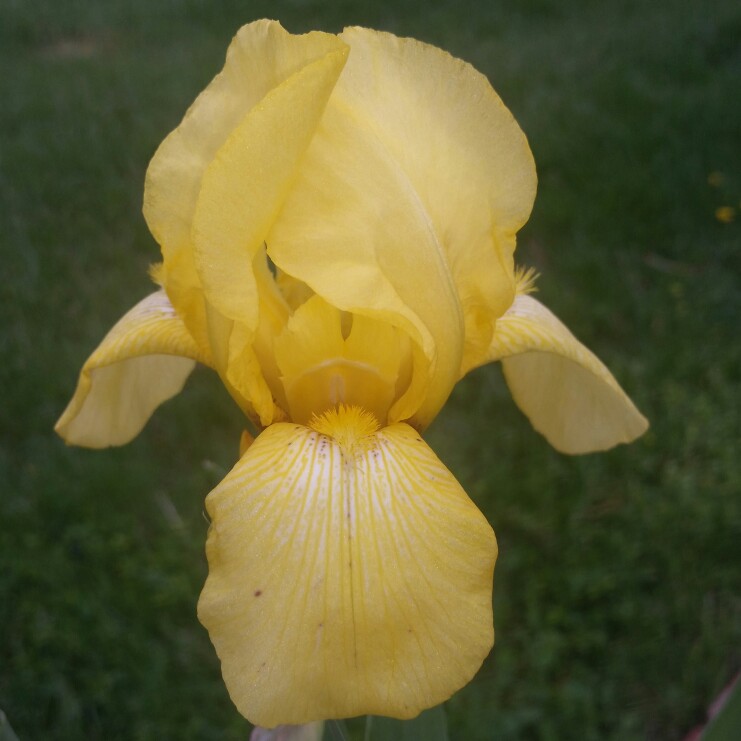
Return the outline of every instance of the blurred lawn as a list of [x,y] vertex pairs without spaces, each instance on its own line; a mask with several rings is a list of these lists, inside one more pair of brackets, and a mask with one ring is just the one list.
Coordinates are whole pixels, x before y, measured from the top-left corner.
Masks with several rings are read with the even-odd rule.
[[0,307],[0,706],[22,739],[245,739],[249,728],[228,701],[207,636],[195,618],[195,602],[205,575],[203,498],[235,461],[241,418],[214,377],[198,371],[182,395],[162,408],[134,444],[102,453],[66,448],[50,431],[74,387],[79,366],[115,320],[150,290],[145,271],[158,253],[139,213],[145,168],[157,145],[221,65],[228,41],[242,23],[265,15],[279,18],[292,32],[357,23],[429,40],[470,61],[487,74],[528,135],[539,168],[540,188],[533,218],[520,237],[519,260],[541,270],[540,296],[609,365],[653,425],[637,445],[575,460],[553,452],[515,409],[496,367],[481,369],[460,385],[427,437],[496,527],[501,549],[494,594],[498,644],[475,681],[447,704],[453,739],[676,739],[704,717],[704,708],[741,665],[740,275],[739,224],[715,220],[717,206],[741,206],[740,142],[741,10],[737,2],[523,0],[427,3],[295,0],[268,3],[197,0],[5,1],[0,7]]

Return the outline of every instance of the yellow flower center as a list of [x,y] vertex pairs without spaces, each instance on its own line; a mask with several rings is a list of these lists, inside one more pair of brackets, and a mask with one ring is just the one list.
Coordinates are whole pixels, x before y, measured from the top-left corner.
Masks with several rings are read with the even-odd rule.
[[365,441],[379,429],[379,422],[372,413],[360,407],[341,404],[319,415],[314,415],[310,422],[309,426],[318,432],[336,440],[345,453],[351,454],[358,449],[362,449]]
[[292,420],[304,423],[314,416],[333,409],[338,405],[358,406],[367,410],[374,418],[385,419],[395,395],[394,384],[382,376],[378,368],[369,364],[335,357],[308,368],[295,378],[283,380]]
[[340,311],[314,295],[295,311],[274,343],[275,360],[289,419],[300,424],[309,424],[312,419],[341,405],[362,408],[385,426],[392,405],[408,385],[410,380],[411,354],[409,340],[397,329],[382,321]]

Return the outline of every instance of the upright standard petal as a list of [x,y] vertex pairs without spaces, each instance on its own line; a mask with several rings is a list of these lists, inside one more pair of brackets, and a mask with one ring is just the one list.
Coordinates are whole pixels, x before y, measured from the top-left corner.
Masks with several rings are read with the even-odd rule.
[[329,96],[344,65],[348,48],[335,38],[334,43],[318,58],[309,60],[279,85],[268,92],[234,129],[205,171],[194,214],[192,232],[197,270],[204,290],[209,339],[214,351],[215,366],[229,387],[233,387],[253,406],[262,425],[270,424],[275,417],[272,400],[266,380],[242,373],[245,367],[260,367],[245,355],[254,355],[252,348],[259,322],[259,298],[253,263],[263,246],[266,236],[295,178],[298,165],[313,135]]
[[524,133],[484,76],[468,64],[439,49],[420,42],[362,28],[347,28],[340,36],[351,48],[350,58],[333,97],[353,110],[356,116],[368,124],[410,180],[447,255],[466,320],[466,339],[463,366],[470,366],[487,351],[496,317],[505,312],[514,298],[513,259],[516,233],[529,218],[536,191],[535,165]]
[[392,155],[367,120],[332,97],[303,162],[296,182],[267,239],[268,253],[280,269],[300,280],[336,308],[387,322],[405,332],[418,348],[411,387],[390,411],[391,420],[412,419],[415,426],[424,427],[431,421],[449,396],[460,370],[464,335],[463,317],[446,255],[418,193],[397,159]]
[[514,399],[536,429],[543,434],[554,447],[564,453],[577,454],[609,449],[617,444],[630,442],[647,431],[648,423],[600,360],[577,340],[565,326],[544,306],[529,295],[519,295],[505,315],[498,320],[487,361],[502,360],[504,374]]
[[[191,236],[191,229],[204,173],[233,132],[243,120],[268,94],[306,66],[343,46],[333,35],[317,32],[296,36],[289,34],[275,21],[260,20],[245,26],[239,31],[229,48],[224,69],[197,98],[178,127],[160,145],[149,166],[145,183],[144,214],[150,229],[161,246],[164,259],[162,278],[169,295],[194,336],[202,344],[208,344],[205,310],[200,280],[196,271]],[[254,183],[262,180],[268,172],[254,170],[244,175]],[[260,148],[273,138],[260,140]]]
[[313,428],[284,423],[271,426],[258,437],[231,472],[207,498],[207,509],[212,520],[207,545],[209,575],[199,603],[199,614],[220,656],[225,683],[238,709],[252,722],[264,726],[370,713],[408,718],[446,699],[471,679],[493,644],[491,594],[496,541],[488,523],[449,472],[409,425],[399,424],[377,431],[374,417],[356,408],[340,408],[315,421]]
[[83,366],[74,396],[54,428],[67,443],[94,448],[125,444],[137,435],[156,408],[181,390],[196,361],[207,362],[163,291],[157,291],[140,302],[115,325]]

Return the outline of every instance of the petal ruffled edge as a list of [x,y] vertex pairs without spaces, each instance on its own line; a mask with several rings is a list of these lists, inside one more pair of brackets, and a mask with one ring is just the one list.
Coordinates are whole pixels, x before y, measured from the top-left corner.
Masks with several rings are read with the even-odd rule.
[[[230,133],[204,172],[193,216],[192,233],[196,265],[207,301],[224,317],[256,328],[258,303],[254,277],[249,269],[295,180],[301,160],[319,123],[330,95],[344,66],[349,48],[331,35],[323,54],[317,58],[309,58],[303,66],[267,93]],[[302,37],[289,37],[292,43],[298,45]]]
[[356,116],[365,120],[412,182],[447,257],[465,317],[466,335],[463,365],[470,365],[485,352],[490,342],[495,319],[503,314],[514,299],[513,260],[516,233],[528,219],[534,200],[537,181],[534,161],[526,137],[485,76],[465,62],[430,44],[358,27],[344,29],[340,37],[352,47],[348,63],[333,96],[355,111]]
[[348,407],[312,428],[286,423],[272,425],[260,435],[206,501],[211,523],[207,545],[209,575],[197,609],[221,660],[224,679],[233,701],[250,721],[265,726],[371,713],[407,719],[445,700],[472,678],[493,645],[491,593],[497,542],[488,523],[451,474],[409,425],[397,424],[376,432],[372,415]]
[[266,239],[268,254],[282,271],[300,280],[336,308],[393,325],[408,335],[417,348],[410,386],[392,408],[388,416],[394,420],[408,420],[421,429],[433,419],[452,391],[460,367],[464,336],[464,320],[447,259],[412,182],[366,120],[346,108],[333,94],[284,206]]
[[69,444],[98,448],[126,444],[138,434],[156,408],[181,390],[196,361],[207,362],[164,292],[160,290],[145,298],[118,321],[83,366],[74,395],[55,427],[55,431]]
[[[207,308],[205,304],[201,278],[197,271],[192,230],[205,175],[235,132],[244,128],[245,119],[255,119],[254,112],[290,78],[334,50],[347,49],[332,33],[312,32],[301,35],[289,34],[277,21],[259,20],[241,27],[229,47],[224,67],[191,105],[180,124],[163,141],[152,158],[146,174],[143,211],[150,230],[161,247],[164,260],[159,278],[190,331],[202,347],[209,346]],[[259,161],[258,167],[247,170],[249,182],[261,182],[272,170]],[[240,263],[234,274],[248,273],[248,267]],[[303,107],[297,104],[286,119]],[[247,275],[248,288],[254,289],[254,283]],[[252,291],[243,294],[253,298]]]
[[558,318],[537,300],[528,295],[518,295],[512,306],[497,322],[487,361],[502,360],[504,374],[514,400],[536,429],[559,451],[570,454],[578,454],[605,450],[619,444],[633,441],[647,430],[648,423],[602,362],[573,336]]
[[266,260],[261,253],[266,235],[290,189],[304,152],[309,144],[347,57],[348,47],[333,36],[322,35],[320,54],[314,36],[294,37],[284,33],[282,40],[272,51],[276,54],[287,46],[297,56],[305,46],[306,57],[290,75],[271,88],[230,133],[204,172],[194,213],[191,233],[196,267],[205,299],[208,334],[216,369],[246,414],[265,426],[282,416],[253,348],[260,323],[260,286],[254,270],[255,260]]

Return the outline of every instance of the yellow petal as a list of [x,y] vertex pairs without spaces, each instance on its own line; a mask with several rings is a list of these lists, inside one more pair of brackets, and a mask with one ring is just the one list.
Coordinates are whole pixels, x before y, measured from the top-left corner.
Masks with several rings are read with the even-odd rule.
[[206,501],[212,522],[207,543],[209,575],[199,602],[199,617],[206,626],[220,658],[227,689],[238,708],[251,722],[264,726],[370,713],[407,719],[444,700],[470,680],[493,645],[491,593],[496,544],[492,529],[447,469],[409,426],[401,423],[375,432],[373,417],[356,409],[330,413],[312,428],[280,423],[265,430]]
[[116,324],[83,366],[75,394],[55,427],[56,431],[67,443],[97,448],[123,444],[135,437],[158,406],[181,390],[196,361],[207,362],[162,290],[141,301]]
[[288,407],[279,377],[279,370],[274,357],[274,339],[282,330],[288,319],[290,309],[283,299],[268,266],[264,246],[258,250],[252,262],[252,279],[255,284],[258,303],[258,324],[257,329],[243,322],[237,322],[225,317],[209,302],[205,304],[210,347],[215,367],[229,392],[246,415],[260,428],[285,418],[285,411]]
[[299,161],[309,143],[347,57],[348,48],[334,37],[329,36],[320,55],[309,59],[289,77],[266,94],[255,108],[236,126],[205,171],[195,210],[193,226],[197,266],[208,302],[227,318],[257,327],[257,298],[254,279],[250,267],[293,181]]
[[271,389],[267,382],[254,345],[256,338],[255,332],[245,324],[236,322],[226,318],[206,301],[206,315],[209,341],[215,368],[228,391],[245,414],[256,426],[266,426],[285,417],[276,402]]
[[294,311],[314,295],[313,291],[304,283],[294,278],[278,268],[277,268],[275,277],[276,283],[285,300]]
[[555,448],[565,453],[576,454],[608,449],[620,443],[630,442],[645,432],[648,423],[600,360],[577,340],[551,312],[531,296],[520,294],[507,312],[497,323],[488,360],[502,360],[504,374],[515,401],[537,430],[542,433]]
[[439,49],[417,41],[361,28],[348,28],[340,36],[351,48],[350,58],[333,97],[352,109],[354,115],[368,124],[411,182],[448,257],[466,320],[466,341],[463,366],[473,364],[488,348],[495,319],[506,311],[514,298],[513,259],[516,232],[528,219],[535,196],[536,178],[533,158],[523,132],[484,76],[469,65]]
[[284,410],[288,409],[283,386],[280,380],[280,371],[275,356],[275,339],[283,332],[290,317],[290,307],[277,283],[268,263],[265,247],[263,245],[256,256],[253,265],[259,299],[259,324],[254,336],[253,347],[263,376],[278,405]]
[[[446,400],[459,374],[463,344],[463,317],[444,251],[412,182],[367,121],[336,101],[333,96],[302,164],[299,176],[267,240],[269,254],[280,269],[300,280],[338,309],[384,321],[404,331],[420,349],[408,397],[399,401],[404,417],[392,410],[392,419],[411,417],[420,428],[429,423]],[[409,397],[414,396],[417,405],[410,408]]]
[[315,295],[303,304],[292,316],[285,329],[274,343],[276,361],[281,373],[291,419],[304,425],[316,414],[320,414],[340,403],[362,406],[384,423],[397,392],[397,379],[410,351],[408,339],[391,325],[365,317],[343,313]]
[[[353,315],[351,328],[345,344],[345,356],[353,362],[362,365],[374,367],[384,385],[391,387],[387,401],[404,396],[410,384],[413,361],[412,347],[408,337],[391,325],[362,315]],[[384,396],[384,400],[377,404],[378,412],[376,416],[384,426],[388,421],[388,405]]]
[[[231,132],[204,173],[195,209],[192,232],[197,270],[204,290],[209,339],[214,349],[214,364],[227,385],[249,415],[253,406],[262,425],[270,424],[276,417],[272,394],[260,370],[253,346],[259,323],[260,295],[253,265],[264,243],[265,236],[292,182],[298,162],[310,140],[330,93],[345,62],[348,48],[334,37],[324,35],[320,52],[308,58],[283,81],[271,89]],[[283,44],[300,44],[300,37],[291,37],[284,32]]]
[[[153,234],[161,246],[164,259],[162,280],[175,306],[200,344],[207,344],[207,321],[200,280],[195,268],[191,230],[203,175],[230,135],[250,112],[273,90],[304,67],[342,45],[334,36],[317,32],[296,36],[287,33],[277,22],[262,20],[243,26],[229,48],[224,69],[197,98],[180,124],[163,142],[150,163],[145,184],[144,215]],[[244,177],[259,183],[265,176],[265,172],[253,170]],[[237,274],[248,272],[242,266]]]
[[283,377],[292,377],[300,374],[308,368],[322,363],[335,357],[342,357],[345,342],[342,330],[342,312],[327,303],[320,296],[313,296],[298,308],[291,317],[285,329],[275,342],[276,360]]

